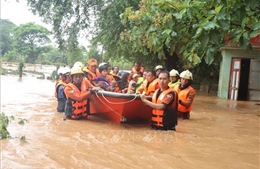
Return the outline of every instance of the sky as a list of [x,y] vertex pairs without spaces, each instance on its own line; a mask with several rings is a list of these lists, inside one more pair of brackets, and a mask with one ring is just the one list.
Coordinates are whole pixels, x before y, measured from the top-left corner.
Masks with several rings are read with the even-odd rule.
[[47,29],[51,29],[51,26],[43,23],[40,17],[37,16],[32,13],[27,5],[27,1],[25,0],[20,0],[20,2],[16,2],[16,0],[1,0],[1,11],[0,15],[1,19],[8,19],[12,22],[17,25],[24,24],[30,22],[34,22],[39,25],[46,27]]
[[[43,23],[41,18],[35,15],[30,11],[28,6],[27,5],[27,1],[25,0],[19,0],[19,2],[16,2],[16,0],[1,0],[0,7],[0,18],[3,19],[8,19],[12,22],[17,25],[33,22],[46,28],[49,30],[53,29],[52,28],[52,26],[47,24]],[[86,47],[89,45],[88,40],[87,42],[85,38],[80,38],[79,41],[80,44]]]

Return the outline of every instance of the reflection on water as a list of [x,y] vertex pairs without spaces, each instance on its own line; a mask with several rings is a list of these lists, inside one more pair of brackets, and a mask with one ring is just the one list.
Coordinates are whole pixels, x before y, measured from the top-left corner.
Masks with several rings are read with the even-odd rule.
[[[62,121],[63,114],[56,112],[56,103],[53,96],[54,90],[54,82],[46,80],[38,80],[34,77],[25,77],[19,82],[18,77],[8,76],[1,76],[1,97],[2,111],[9,115],[13,115],[17,118],[10,123],[8,129],[13,139],[5,140],[1,142],[1,168],[7,169],[20,168],[32,169],[39,168],[91,168],[95,169],[102,168],[175,168],[185,169],[189,168],[212,169],[226,168],[231,169],[246,168],[255,169],[259,168],[259,106],[254,102],[243,102],[220,99],[215,96],[206,96],[200,95],[196,96],[194,105],[190,121],[180,120],[176,132],[170,131],[157,131],[151,130],[148,123],[128,124],[124,124],[118,125],[100,117],[90,116],[88,120],[75,121],[71,120]],[[29,122],[22,126],[17,124],[18,118],[27,119]],[[19,137],[26,136],[27,143],[20,142]]]

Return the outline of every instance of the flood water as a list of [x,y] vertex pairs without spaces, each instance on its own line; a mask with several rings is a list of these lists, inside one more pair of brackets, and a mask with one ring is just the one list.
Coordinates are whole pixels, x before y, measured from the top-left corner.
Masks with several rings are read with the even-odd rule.
[[[46,80],[40,80],[30,76],[26,76],[20,81],[15,76],[1,76],[1,111],[9,116],[13,115],[16,118],[10,122],[8,129],[13,139],[1,140],[1,168],[6,169],[69,169],[73,168],[100,169],[136,168],[193,169],[259,169],[259,125],[260,107],[257,102],[243,101],[234,101],[217,98],[216,96],[199,94],[196,96],[190,120],[179,120],[176,132],[172,131],[157,131],[151,130],[148,123],[126,124],[116,124],[101,117],[89,116],[88,120],[82,120],[78,121],[70,120],[62,121],[63,114],[56,112],[56,101],[54,97],[54,82]],[[29,120],[23,125],[18,124],[19,118]],[[26,142],[19,141],[22,136],[25,136]]]

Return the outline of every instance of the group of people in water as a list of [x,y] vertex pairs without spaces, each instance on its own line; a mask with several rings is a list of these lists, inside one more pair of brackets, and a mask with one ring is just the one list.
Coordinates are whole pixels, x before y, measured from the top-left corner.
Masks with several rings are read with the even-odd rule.
[[191,85],[193,78],[192,74],[188,69],[180,73],[177,70],[173,69],[169,72],[161,65],[156,66],[154,70],[147,70],[142,66],[140,62],[136,62],[130,72],[125,72],[120,74],[118,66],[113,67],[108,63],[102,63],[98,65],[97,59],[90,59],[85,66],[80,62],[75,62],[72,68],[65,67],[61,67],[58,72],[60,78],[55,87],[55,96],[58,102],[57,112],[65,112],[65,118],[74,119],[87,118],[89,111],[89,104],[91,95],[100,90],[123,93],[134,94],[139,94],[141,99],[144,103],[152,108],[152,128],[166,130],[175,130],[175,127],[178,123],[178,117],[185,119],[189,119],[192,105],[196,91]]

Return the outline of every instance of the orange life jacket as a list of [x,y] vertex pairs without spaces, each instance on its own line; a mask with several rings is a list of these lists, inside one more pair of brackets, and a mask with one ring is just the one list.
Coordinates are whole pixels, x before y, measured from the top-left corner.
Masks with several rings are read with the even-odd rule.
[[97,69],[95,73],[94,73],[91,71],[86,67],[85,68],[84,66],[83,71],[87,73],[87,78],[94,86],[96,78],[101,75],[100,74],[100,73]]
[[106,75],[109,77],[110,82],[114,81],[115,80],[113,75],[111,74]]
[[[82,117],[87,117],[87,99],[82,101],[76,101],[66,96],[67,98],[65,110],[65,113],[66,117],[73,119],[78,119]],[[87,87],[84,82],[82,83],[81,84],[81,92],[74,84],[70,83],[65,87],[69,87],[76,93],[84,93],[88,91],[86,89]]]
[[152,124],[155,126],[166,128],[171,128],[176,126],[177,124],[177,113],[178,99],[178,95],[172,88],[168,88],[168,89],[160,93],[160,94],[158,97],[158,93],[160,89],[157,89],[153,95],[152,100],[153,103],[161,104],[162,103],[164,98],[167,97],[168,94],[172,94],[173,95],[173,99],[172,100],[166,107],[166,108],[161,110],[157,109],[153,109],[152,112]]
[[61,80],[59,80],[55,85],[55,91],[54,95],[57,99],[58,95],[58,87],[61,85],[65,86],[68,84],[66,83]]
[[143,94],[145,94],[149,96],[152,96],[156,90],[157,88],[156,87],[158,83],[158,79],[154,79],[152,82],[148,83],[149,82],[145,83],[144,82],[144,87]]
[[140,67],[140,69],[141,70],[137,71],[134,66],[131,70],[130,74],[139,73],[137,72],[142,72],[143,74],[144,70],[144,67]]
[[[196,90],[190,86],[182,90],[180,90],[179,86],[181,85],[179,84],[177,85],[175,85],[174,89],[178,94],[178,99],[181,100],[186,101],[188,98],[190,92],[194,92],[192,93],[196,94]],[[178,106],[178,112],[185,113],[190,112],[192,107],[192,103],[187,109],[186,107],[181,105],[180,103]]]

